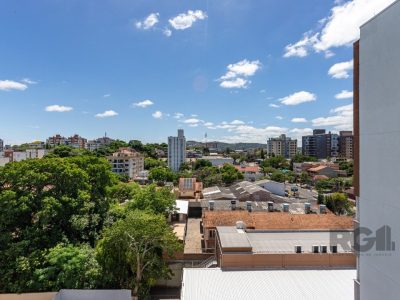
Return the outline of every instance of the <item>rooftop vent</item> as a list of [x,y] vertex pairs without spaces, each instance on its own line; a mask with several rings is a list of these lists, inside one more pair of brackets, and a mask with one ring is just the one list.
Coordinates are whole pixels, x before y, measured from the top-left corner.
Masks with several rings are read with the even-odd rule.
[[312,248],[312,253],[319,253],[319,246],[317,245],[313,245]]
[[246,228],[245,223],[242,221],[237,221],[236,224],[236,229],[245,230]]
[[248,212],[251,212],[252,210],[252,205],[251,201],[246,201],[246,208]]
[[320,252],[323,253],[327,253],[327,246],[325,245],[321,245],[320,248]]
[[231,200],[231,210],[236,210],[236,200]]
[[272,201],[268,201],[268,210],[269,212],[273,212],[274,210],[274,203]]
[[319,208],[320,214],[325,214],[326,212],[326,205],[322,204],[320,204]]
[[284,203],[282,204],[283,212],[289,212],[289,204],[288,203]]
[[337,245],[332,245],[331,248],[331,253],[337,253],[338,251]]
[[209,210],[212,211],[214,210],[215,201],[214,200],[210,200],[209,203]]
[[307,203],[304,204],[304,209],[306,214],[309,214],[311,211],[311,204],[307,202]]
[[294,251],[295,249],[295,253],[302,253],[302,247],[300,245],[296,245]]

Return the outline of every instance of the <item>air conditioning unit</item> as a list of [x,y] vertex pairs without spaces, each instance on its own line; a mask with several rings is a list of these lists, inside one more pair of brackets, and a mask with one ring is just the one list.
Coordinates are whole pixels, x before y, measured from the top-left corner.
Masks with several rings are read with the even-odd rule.
[[295,253],[302,253],[302,247],[300,245],[296,245],[295,248]]
[[214,200],[210,200],[209,203],[209,210],[212,211],[214,210],[214,206],[215,202]]
[[246,201],[246,208],[248,211],[249,212],[253,211],[252,210],[252,205],[251,201]]
[[269,212],[273,212],[274,211],[274,207],[273,204],[275,204],[271,201],[270,201],[266,204],[268,204],[268,210]]
[[325,245],[321,245],[320,248],[320,252],[323,253],[327,253],[327,246]]
[[288,203],[284,203],[282,204],[283,210],[283,212],[289,212],[289,204]]
[[312,253],[319,253],[319,246],[317,245],[313,245],[312,248]]
[[231,210],[236,210],[236,200],[231,200]]
[[331,253],[337,253],[338,251],[337,245],[332,245],[331,248]]

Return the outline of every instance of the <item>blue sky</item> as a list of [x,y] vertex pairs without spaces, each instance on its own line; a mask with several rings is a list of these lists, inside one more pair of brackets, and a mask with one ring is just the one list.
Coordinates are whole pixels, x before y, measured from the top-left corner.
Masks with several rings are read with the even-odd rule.
[[318,127],[334,131],[352,128],[352,44],[358,37],[358,27],[394,0],[360,0],[346,1],[309,0],[305,1],[283,0],[250,1],[218,0],[179,1],[125,0],[113,1],[39,0],[35,1],[2,1],[0,5],[0,137],[8,144],[42,140],[57,133],[67,136],[77,133],[90,139],[102,136],[106,130],[108,136],[127,140],[138,139],[148,142],[165,142],[168,135],[175,135],[178,128],[184,128],[187,139],[202,140],[206,131],[209,139],[234,142],[266,142],[267,138],[283,133],[296,138]]

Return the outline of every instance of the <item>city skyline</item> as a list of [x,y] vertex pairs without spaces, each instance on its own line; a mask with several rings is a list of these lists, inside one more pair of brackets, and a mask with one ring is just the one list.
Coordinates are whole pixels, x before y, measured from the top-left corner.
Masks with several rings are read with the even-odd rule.
[[0,117],[4,124],[0,130],[0,136],[8,145],[45,139],[57,133],[67,136],[77,133],[89,139],[100,137],[106,130],[110,137],[127,140],[138,139],[147,142],[163,142],[179,128],[184,128],[188,140],[202,140],[207,131],[209,141],[266,143],[268,138],[286,134],[301,141],[301,136],[311,134],[313,129],[325,128],[329,131],[352,130],[352,42],[358,38],[358,27],[394,0],[375,1],[365,0],[345,1],[309,1],[301,3],[271,1],[267,3],[234,2],[226,0],[215,3],[196,0],[187,5],[176,1],[166,4],[150,1],[133,3],[128,1],[97,3],[93,1],[82,3],[41,1],[33,3],[4,3],[0,15],[0,30],[4,42],[0,52],[2,59],[0,78]]

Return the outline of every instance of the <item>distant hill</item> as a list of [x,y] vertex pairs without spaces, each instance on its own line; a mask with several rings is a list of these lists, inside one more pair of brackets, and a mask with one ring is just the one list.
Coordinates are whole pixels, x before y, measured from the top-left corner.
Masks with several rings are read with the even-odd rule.
[[[267,148],[267,144],[255,143],[227,143],[215,141],[209,141],[211,142],[207,142],[207,146],[210,150],[215,149],[219,151],[224,151],[228,148],[232,150],[248,150],[262,148]],[[191,148],[192,147],[206,147],[206,144],[202,142],[192,141],[187,141],[187,147]]]

